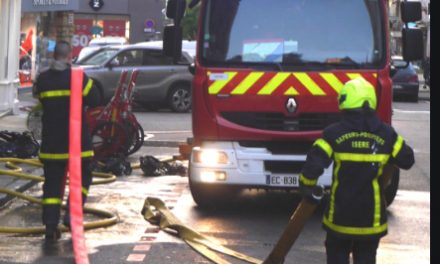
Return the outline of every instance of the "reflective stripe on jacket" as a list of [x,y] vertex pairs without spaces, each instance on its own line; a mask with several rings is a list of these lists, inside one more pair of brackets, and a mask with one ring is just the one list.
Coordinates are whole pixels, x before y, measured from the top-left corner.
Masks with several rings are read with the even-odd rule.
[[[70,91],[71,71],[70,66],[68,69],[60,71],[54,69],[50,69],[40,74],[37,79],[35,92],[41,103],[43,108],[42,125],[42,142],[39,157],[42,160],[68,160],[69,122],[70,100]],[[84,75],[83,88],[82,138],[82,158],[88,158],[93,157],[93,153],[91,140],[87,126],[85,116],[85,106],[94,107],[99,105],[101,99],[99,91],[94,85],[93,80]]]

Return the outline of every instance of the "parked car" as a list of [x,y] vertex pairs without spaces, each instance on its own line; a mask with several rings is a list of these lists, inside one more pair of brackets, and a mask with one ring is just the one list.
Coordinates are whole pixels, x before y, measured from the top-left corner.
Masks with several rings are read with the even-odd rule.
[[403,57],[393,56],[392,59],[392,65],[391,76],[393,83],[393,93],[394,97],[404,97],[408,98],[411,102],[418,102],[419,85],[419,81],[417,71],[412,63],[409,63],[406,67],[406,62],[401,58]]
[[[196,41],[192,41],[184,40],[182,42],[182,50],[186,52],[193,58],[195,58],[196,52]],[[144,45],[157,47],[162,48],[163,46],[163,41],[161,40],[157,41],[153,41],[136,43],[138,44],[136,45]]]
[[134,95],[135,102],[149,108],[158,108],[163,105],[167,106],[175,112],[186,112],[190,110],[192,105],[191,88],[192,76],[188,69],[188,65],[194,61],[188,53],[184,52],[178,65],[173,64],[173,59],[162,55],[162,48],[146,44],[139,44],[103,47],[76,63],[84,68],[85,72],[94,80],[101,91],[103,96],[104,103],[108,102],[114,94],[120,75],[123,70],[131,71],[137,68],[140,72],[137,79]]
[[88,46],[101,46],[117,45],[121,45],[128,44],[128,42],[126,38],[125,37],[108,36],[104,37],[91,39]]
[[108,37],[104,37],[92,39],[86,47],[82,48],[78,56],[78,57],[74,60],[79,61],[96,51],[100,49],[101,47],[113,45],[123,45],[128,44],[128,43],[127,39],[123,37],[118,37],[110,36]]

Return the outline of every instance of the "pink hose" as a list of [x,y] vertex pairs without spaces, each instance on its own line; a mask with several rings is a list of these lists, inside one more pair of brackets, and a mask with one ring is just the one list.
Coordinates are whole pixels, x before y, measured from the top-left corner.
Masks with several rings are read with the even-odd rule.
[[89,262],[87,251],[85,243],[83,221],[82,193],[81,162],[81,139],[82,133],[81,129],[82,105],[83,70],[79,68],[72,68],[71,81],[70,112],[69,145],[69,161],[68,165],[69,169],[69,187],[70,203],[71,231],[76,264],[88,264]]

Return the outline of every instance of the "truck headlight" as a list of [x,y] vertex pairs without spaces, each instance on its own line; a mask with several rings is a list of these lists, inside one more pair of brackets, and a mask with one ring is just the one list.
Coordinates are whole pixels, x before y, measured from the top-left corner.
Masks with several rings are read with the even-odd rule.
[[194,159],[193,159],[195,163],[200,163],[204,165],[210,165],[227,164],[228,162],[228,157],[226,153],[225,152],[209,149],[205,149],[207,150],[194,150]]

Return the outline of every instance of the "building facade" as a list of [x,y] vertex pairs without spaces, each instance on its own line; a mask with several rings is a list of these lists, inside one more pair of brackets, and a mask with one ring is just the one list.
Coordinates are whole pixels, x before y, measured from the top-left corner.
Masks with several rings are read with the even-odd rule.
[[13,110],[17,99],[18,73],[18,48],[20,39],[19,28],[20,26],[21,0],[0,0],[0,29],[2,33],[0,36],[0,61],[1,59],[0,68],[0,116],[8,113]]
[[31,65],[32,78],[42,68],[46,67],[52,55],[54,46],[57,40],[66,40],[72,43],[73,51],[73,57],[77,55],[83,47],[87,46],[91,39],[107,36],[117,36],[124,37],[131,43],[161,39],[164,25],[163,9],[165,8],[165,1],[161,0],[22,0],[21,37],[22,44],[31,34],[32,42],[32,49],[28,50],[26,56],[20,60],[20,66]]

